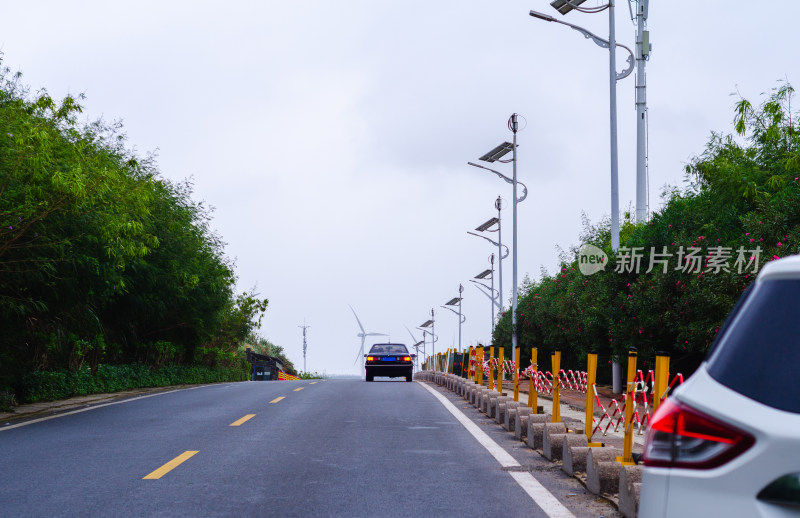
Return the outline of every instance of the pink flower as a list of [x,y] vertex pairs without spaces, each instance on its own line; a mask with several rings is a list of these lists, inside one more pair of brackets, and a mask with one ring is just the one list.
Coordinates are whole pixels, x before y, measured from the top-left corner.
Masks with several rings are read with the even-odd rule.
[[782,246],[782,243],[781,242],[777,242],[777,246],[780,247]]
[[748,232],[744,235],[748,236],[751,234]]
[[781,258],[780,257],[776,255],[773,255],[773,256],[772,260],[776,260]]
[[754,238],[750,238],[750,242],[754,242]]

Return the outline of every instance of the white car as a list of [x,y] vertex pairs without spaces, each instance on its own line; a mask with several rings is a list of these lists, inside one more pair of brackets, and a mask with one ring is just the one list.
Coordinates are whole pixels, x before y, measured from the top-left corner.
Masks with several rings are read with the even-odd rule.
[[644,466],[638,517],[800,517],[800,256],[793,256],[765,264],[752,285],[736,305],[701,367],[663,403],[653,417],[643,452]]

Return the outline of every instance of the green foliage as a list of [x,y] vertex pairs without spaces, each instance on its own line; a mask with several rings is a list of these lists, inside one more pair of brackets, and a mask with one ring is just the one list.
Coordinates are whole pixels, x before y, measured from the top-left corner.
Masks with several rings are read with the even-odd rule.
[[210,228],[210,208],[192,200],[191,182],[174,183],[161,177],[153,156],[140,157],[128,148],[121,124],[98,121],[79,124],[82,96],[54,100],[43,90],[33,95],[20,83],[21,77],[0,66],[0,291],[0,393],[21,385],[26,373],[89,372],[99,375],[101,365],[141,363],[162,369],[170,365],[201,366],[213,369],[241,367],[237,346],[258,327],[268,302],[251,291],[236,295],[234,267],[224,254],[224,243]]
[[[672,371],[688,374],[700,363],[732,307],[755,276],[745,263],[741,273],[734,267],[740,246],[747,262],[760,246],[759,264],[800,251],[800,139],[791,114],[792,87],[786,84],[776,88],[758,108],[743,98],[737,102],[734,123],[735,135],[712,134],[704,152],[690,163],[685,172],[692,182],[688,189],[664,192],[666,203],[646,224],[635,225],[627,219],[620,230],[621,252],[641,246],[643,254],[640,273],[615,273],[621,259],[611,252],[608,221],[595,226],[584,220],[583,243],[590,243],[604,250],[611,261],[605,271],[587,277],[579,272],[576,247],[564,256],[556,274],[543,273],[540,280],[523,287],[518,305],[518,336],[522,358],[529,359],[532,346],[538,348],[540,366],[549,367],[549,355],[556,349],[562,349],[562,365],[572,369],[585,365],[585,354],[593,349],[601,355],[601,361],[624,356],[629,346],[638,348],[641,368],[650,368],[656,352],[663,351],[671,356]],[[650,250],[663,251],[674,254],[681,248],[698,247],[704,260],[717,246],[731,249],[730,271],[715,271],[705,263],[698,273],[680,269],[674,256],[665,272],[658,264],[648,273]],[[510,350],[511,334],[510,313],[501,314],[493,342]]]
[[300,371],[297,375],[299,378],[304,380],[307,379],[324,379],[324,376],[316,372],[308,372]]
[[79,370],[41,371],[26,374],[17,388],[17,393],[21,403],[29,403],[62,399],[71,397],[101,393],[107,393],[149,387],[157,387],[188,384],[200,384],[220,382],[243,381],[248,380],[248,369],[243,365],[214,369],[201,366],[167,365],[156,368],[140,364],[118,365],[110,365],[100,364],[94,374],[87,367]]

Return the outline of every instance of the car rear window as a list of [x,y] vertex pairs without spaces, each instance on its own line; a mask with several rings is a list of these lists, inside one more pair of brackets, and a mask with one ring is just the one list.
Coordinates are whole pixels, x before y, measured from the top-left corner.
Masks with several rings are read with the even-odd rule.
[[377,354],[383,353],[396,354],[409,354],[404,344],[374,344],[370,350],[370,353]]
[[758,283],[732,318],[709,357],[707,368],[711,376],[724,385],[741,394],[771,407],[794,413],[800,413],[800,384],[795,380],[800,369],[800,279],[778,279]]

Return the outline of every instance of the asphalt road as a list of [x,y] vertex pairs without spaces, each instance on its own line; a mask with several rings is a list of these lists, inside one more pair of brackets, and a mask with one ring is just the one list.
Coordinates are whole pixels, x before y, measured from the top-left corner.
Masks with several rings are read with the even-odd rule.
[[[357,380],[231,383],[165,393],[0,431],[0,516],[339,516],[555,516],[552,509],[539,507],[507,469],[503,469],[496,459],[435,396],[419,382],[392,381],[368,383]],[[576,516],[616,516],[612,507],[585,493],[580,483],[552,469],[551,465],[453,396],[433,387],[497,442]]]

